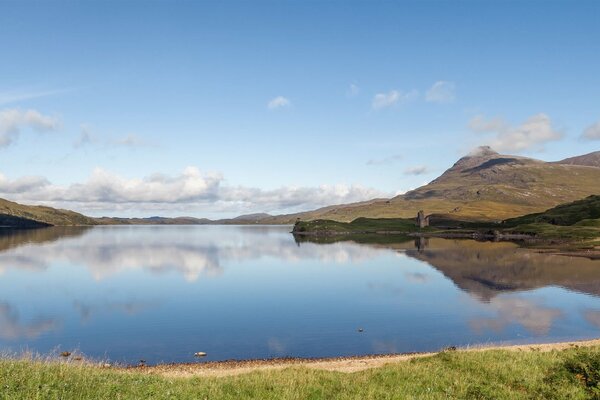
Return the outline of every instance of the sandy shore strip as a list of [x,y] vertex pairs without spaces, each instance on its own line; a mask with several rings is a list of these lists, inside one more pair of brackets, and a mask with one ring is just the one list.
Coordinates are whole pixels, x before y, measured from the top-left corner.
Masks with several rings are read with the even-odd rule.
[[[124,368],[127,370],[152,374],[156,374],[167,377],[221,377],[237,375],[258,371],[280,370],[291,367],[302,367],[347,373],[350,373],[383,366],[390,363],[400,362],[418,358],[433,356],[439,352],[424,353],[381,355],[315,359],[285,358],[279,359],[232,361],[187,363],[183,364],[165,364],[153,366],[140,366]],[[532,344],[498,346],[489,346],[483,345],[458,348],[455,351],[482,351],[499,349],[513,351],[542,351],[561,350],[578,346],[581,347],[600,346],[600,338],[591,340],[552,343]]]

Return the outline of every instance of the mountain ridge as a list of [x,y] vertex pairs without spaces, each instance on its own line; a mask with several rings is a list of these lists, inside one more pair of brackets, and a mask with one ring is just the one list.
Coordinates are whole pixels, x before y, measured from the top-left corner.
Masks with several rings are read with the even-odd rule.
[[307,212],[278,216],[266,220],[272,223],[293,223],[297,220],[328,219],[343,222],[349,222],[358,217],[377,218],[403,218],[414,217],[418,210],[424,210],[429,214],[452,215],[463,219],[500,220],[543,211],[555,206],[584,198],[591,195],[600,193],[600,168],[593,165],[578,165],[582,163],[590,164],[598,152],[591,153],[555,162],[548,162],[526,157],[500,154],[484,145],[460,159],[441,175],[427,184],[390,199],[374,200],[365,202],[327,207]]
[[184,217],[169,218],[165,217],[135,218],[104,217],[95,218],[71,211],[42,206],[30,206],[0,199],[0,218],[18,217],[27,226],[29,220],[48,225],[196,224],[294,224],[297,220],[326,219],[343,222],[349,222],[359,217],[376,218],[401,218],[414,217],[419,210],[425,210],[427,214],[447,215],[457,218],[489,221],[506,219],[543,211],[561,204],[570,202],[600,193],[600,151],[590,153],[553,162],[548,162],[526,157],[500,154],[487,146],[482,146],[461,158],[437,178],[425,185],[389,199],[374,199],[350,204],[332,205],[309,211],[275,216],[263,213],[249,214],[227,219],[211,220],[206,218]]

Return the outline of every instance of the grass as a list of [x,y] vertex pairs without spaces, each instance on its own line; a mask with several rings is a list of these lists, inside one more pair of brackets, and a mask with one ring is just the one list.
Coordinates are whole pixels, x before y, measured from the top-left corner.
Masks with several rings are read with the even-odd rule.
[[24,221],[9,225],[18,227],[26,224],[28,219],[30,223],[36,221],[45,224],[61,226],[86,225],[96,225],[95,219],[69,210],[64,210],[41,206],[35,206],[25,205],[9,201],[4,199],[0,199],[0,217],[15,217]]
[[600,196],[592,195],[584,199],[558,206],[539,213],[530,214],[500,222],[488,222],[484,221],[452,219],[445,216],[431,215],[431,222],[433,226],[423,229],[416,228],[414,219],[392,218],[358,218],[348,223],[329,220],[298,221],[294,228],[294,233],[333,234],[357,234],[386,233],[393,232],[407,235],[414,232],[420,232],[444,234],[469,233],[478,232],[484,234],[496,233],[511,234],[524,234],[551,241],[556,240],[567,242],[577,247],[586,248],[593,248],[600,237]]
[[572,226],[580,222],[596,220],[596,224],[600,218],[600,196],[596,195],[592,195],[581,200],[563,204],[540,213],[530,214],[507,220],[504,224],[512,226],[527,224],[544,223],[561,226]]
[[69,363],[28,360],[0,360],[0,399],[238,399],[401,399],[408,398],[431,399],[577,399],[600,398],[600,347],[575,348],[546,352],[522,352],[502,350],[491,350],[480,352],[446,351],[430,357],[395,363],[379,368],[349,374],[296,367],[280,370],[259,371],[237,376],[217,378],[167,378],[140,372]]

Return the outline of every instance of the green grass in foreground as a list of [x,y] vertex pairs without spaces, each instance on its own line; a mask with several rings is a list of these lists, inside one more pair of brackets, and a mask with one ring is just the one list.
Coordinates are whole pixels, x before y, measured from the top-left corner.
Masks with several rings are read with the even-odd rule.
[[573,399],[600,398],[600,347],[592,348],[573,348],[568,350],[543,353],[534,351],[528,352],[493,351],[477,352],[444,352],[432,357],[397,363],[380,368],[349,374],[314,370],[296,367],[278,371],[262,371],[227,378],[183,378],[173,379],[133,372],[90,366],[30,361],[0,361],[0,399],[258,399],[442,399],[446,398],[475,399]]

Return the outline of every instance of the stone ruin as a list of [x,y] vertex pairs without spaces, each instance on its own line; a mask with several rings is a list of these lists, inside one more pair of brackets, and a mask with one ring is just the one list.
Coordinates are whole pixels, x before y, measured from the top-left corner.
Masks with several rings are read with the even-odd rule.
[[422,210],[420,210],[417,215],[416,221],[416,225],[420,228],[424,228],[428,226],[429,226],[429,216],[425,216],[424,211]]

